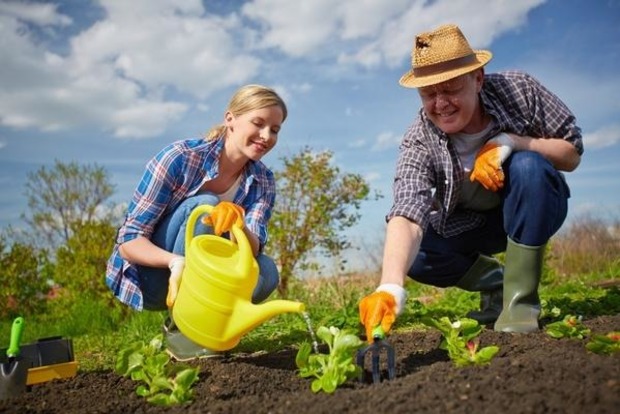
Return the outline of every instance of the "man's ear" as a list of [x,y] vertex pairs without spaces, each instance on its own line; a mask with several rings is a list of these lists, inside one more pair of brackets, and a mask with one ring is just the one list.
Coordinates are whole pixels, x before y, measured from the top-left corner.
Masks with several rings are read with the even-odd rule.
[[484,67],[482,67],[477,70],[476,71],[474,76],[475,76],[477,91],[478,92],[482,91],[481,90],[484,79]]

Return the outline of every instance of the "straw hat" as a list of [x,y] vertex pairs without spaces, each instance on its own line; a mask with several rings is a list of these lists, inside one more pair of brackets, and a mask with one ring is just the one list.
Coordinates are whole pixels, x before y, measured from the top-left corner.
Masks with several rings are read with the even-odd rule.
[[403,87],[415,88],[437,84],[475,70],[489,62],[492,57],[492,52],[485,50],[473,50],[459,28],[455,25],[443,25],[433,31],[420,34],[416,36],[412,54],[412,69],[402,76],[399,82]]

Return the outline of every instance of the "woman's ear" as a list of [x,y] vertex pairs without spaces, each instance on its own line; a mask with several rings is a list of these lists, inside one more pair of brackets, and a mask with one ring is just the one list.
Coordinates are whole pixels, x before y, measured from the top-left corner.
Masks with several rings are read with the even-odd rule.
[[231,126],[232,123],[235,117],[234,116],[231,111],[227,111],[224,116],[225,125],[228,127]]

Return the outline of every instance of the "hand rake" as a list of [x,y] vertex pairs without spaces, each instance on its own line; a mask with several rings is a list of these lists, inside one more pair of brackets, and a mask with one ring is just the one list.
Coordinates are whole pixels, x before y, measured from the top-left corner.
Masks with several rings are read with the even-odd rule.
[[395,351],[385,338],[385,334],[380,325],[373,329],[373,336],[374,342],[366,346],[358,351],[356,359],[357,365],[361,367],[360,381],[364,383],[365,369],[365,360],[367,355],[370,355],[372,372],[373,383],[379,383],[381,380],[381,366],[380,362],[381,354],[385,352],[387,359],[387,368],[388,380],[392,380],[395,376]]

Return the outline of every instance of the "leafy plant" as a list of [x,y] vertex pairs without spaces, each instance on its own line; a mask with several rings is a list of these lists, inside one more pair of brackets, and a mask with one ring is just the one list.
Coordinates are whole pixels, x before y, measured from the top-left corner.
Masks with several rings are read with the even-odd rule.
[[443,338],[439,348],[447,350],[449,357],[457,367],[461,367],[471,365],[481,365],[488,364],[499,350],[498,346],[490,346],[479,349],[479,340],[478,336],[482,329],[476,320],[465,318],[453,322],[447,317],[442,317],[438,319],[426,317],[421,319],[425,325],[436,328],[442,333]]
[[566,315],[563,319],[546,325],[545,332],[550,336],[557,339],[566,338],[576,338],[581,339],[590,334],[590,330],[583,325],[581,316],[570,315]]
[[316,353],[312,354],[311,343],[305,342],[301,345],[296,357],[296,362],[301,377],[316,377],[311,384],[312,391],[316,393],[322,390],[327,393],[333,393],[338,386],[359,375],[361,368],[354,363],[356,351],[363,346],[364,342],[355,335],[332,326],[328,328],[322,325],[317,331],[317,337],[327,344],[329,349],[329,354]]
[[198,368],[191,368],[184,364],[170,364],[170,358],[163,348],[163,335],[156,335],[147,345],[141,341],[135,342],[128,347],[120,351],[116,363],[116,372],[135,381],[140,381],[144,383],[137,386],[136,393],[140,396],[145,397],[147,401],[156,405],[168,406],[191,401],[193,392],[192,385],[198,378]]
[[586,348],[590,351],[599,354],[610,355],[620,351],[620,332],[618,331],[608,332],[606,335],[595,335],[591,338],[590,342],[586,344]]

